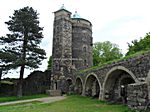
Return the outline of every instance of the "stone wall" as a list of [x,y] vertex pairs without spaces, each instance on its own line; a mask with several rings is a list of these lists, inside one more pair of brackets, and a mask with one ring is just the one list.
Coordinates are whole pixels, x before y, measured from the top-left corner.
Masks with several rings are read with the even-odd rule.
[[[101,83],[102,85],[103,83],[105,78],[109,71],[113,69],[113,68],[120,69],[124,69],[124,68],[131,72],[134,74],[138,81],[145,81],[146,78],[150,69],[150,52],[146,52],[148,53],[144,53],[140,55],[126,59],[120,61],[114,62],[110,64],[106,65],[102,67],[97,67],[97,69],[86,70],[88,71],[81,73],[77,74],[79,73],[76,73],[77,77],[78,75],[82,77],[83,81],[85,81],[85,77],[86,78],[88,74],[93,73],[94,73],[98,76]],[[120,68],[120,66],[123,67],[123,68]]]
[[37,94],[41,94],[46,92],[46,90],[50,89],[50,78],[51,72],[49,71],[41,72],[43,71],[36,71],[32,72],[25,80],[24,78],[23,87],[23,94],[26,95]]
[[[112,101],[121,101],[123,104],[124,102],[121,93],[123,89],[122,88],[122,84],[126,89],[127,85],[131,85],[127,89],[129,97],[128,102],[129,106],[135,108],[143,109],[147,108],[148,102],[148,95],[144,95],[147,94],[148,94],[148,89],[146,85],[147,84],[141,84],[146,82],[146,78],[147,79],[150,81],[150,78],[148,79],[148,75],[150,68],[150,52],[146,52],[146,53],[141,54],[133,57],[109,64],[102,67],[98,67],[94,69],[85,70],[85,72],[78,72],[75,74],[77,79],[77,77],[81,77],[81,79],[83,83],[83,87],[82,95],[85,95],[85,89],[87,85],[86,84],[87,79],[92,75],[95,77],[97,77],[97,79],[100,83],[100,93],[99,98],[103,100],[107,100],[106,97],[106,95],[108,99]],[[136,96],[138,103],[135,103],[135,100],[134,98],[132,102],[132,96],[135,98],[134,93],[131,92],[137,92],[136,94],[139,96]],[[125,103],[126,101],[128,99],[125,99]],[[142,94],[142,96],[139,95]],[[131,86],[134,85],[136,86]]]
[[[28,77],[24,79],[23,84],[23,95],[27,95],[38,94],[46,93],[46,90],[50,89],[51,80],[50,82],[51,75],[51,71],[44,71],[46,72],[39,71],[35,71],[31,73]],[[1,84],[0,93],[1,96],[15,96],[17,93],[17,84],[19,80],[17,79],[5,79],[1,81],[8,82],[10,83],[3,83]]]
[[11,83],[3,83],[2,81],[0,88],[0,96],[12,96],[16,95],[17,91],[17,85],[13,83],[9,84]]
[[127,105],[131,108],[143,110],[148,108],[149,104],[148,97],[148,90],[147,86],[148,87],[146,83],[134,83],[136,84],[132,84],[128,85],[127,90]]

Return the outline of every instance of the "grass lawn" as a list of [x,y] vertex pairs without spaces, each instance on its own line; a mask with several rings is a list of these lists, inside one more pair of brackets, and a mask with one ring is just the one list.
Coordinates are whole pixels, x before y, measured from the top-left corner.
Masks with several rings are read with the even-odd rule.
[[0,106],[0,112],[135,112],[127,108],[129,107],[122,105],[110,104],[102,101],[96,100],[98,99],[93,99],[85,97],[73,95],[74,96],[68,96],[68,98],[64,100],[55,102],[54,103],[44,104],[43,104],[39,102],[33,102],[22,104],[13,105],[7,106]]
[[26,96],[22,96],[24,97],[19,98],[15,96],[11,97],[0,97],[0,103],[5,102],[14,101],[21,100],[32,99],[36,98],[40,98],[48,96],[49,95],[43,94],[37,94],[39,95]]

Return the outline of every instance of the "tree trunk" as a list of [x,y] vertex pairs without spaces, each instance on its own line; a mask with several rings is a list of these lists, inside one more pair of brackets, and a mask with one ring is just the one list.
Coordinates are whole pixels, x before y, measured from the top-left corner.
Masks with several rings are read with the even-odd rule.
[[22,92],[23,82],[23,78],[25,65],[22,65],[20,71],[20,76],[18,86],[17,96],[20,97],[22,97]]
[[23,63],[20,69],[20,76],[18,86],[17,95],[18,97],[22,97],[23,93],[22,95],[23,91],[22,93],[23,87],[23,78],[25,66],[26,53],[27,39],[27,33],[24,33],[23,49],[22,56],[23,57],[21,57],[23,61]]

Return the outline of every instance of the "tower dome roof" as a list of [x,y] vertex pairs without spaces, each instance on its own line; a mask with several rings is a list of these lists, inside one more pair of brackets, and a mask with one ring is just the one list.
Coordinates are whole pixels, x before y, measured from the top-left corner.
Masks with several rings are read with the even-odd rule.
[[81,18],[79,14],[78,14],[76,10],[75,13],[73,16],[73,18]]

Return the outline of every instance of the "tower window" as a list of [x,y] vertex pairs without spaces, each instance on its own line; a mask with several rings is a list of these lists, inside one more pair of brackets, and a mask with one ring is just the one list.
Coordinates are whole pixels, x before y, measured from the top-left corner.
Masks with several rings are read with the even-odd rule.
[[83,47],[83,52],[86,52],[86,47]]
[[59,70],[59,63],[57,61],[55,64],[55,70]]
[[87,61],[85,59],[84,62],[84,66],[86,66]]

